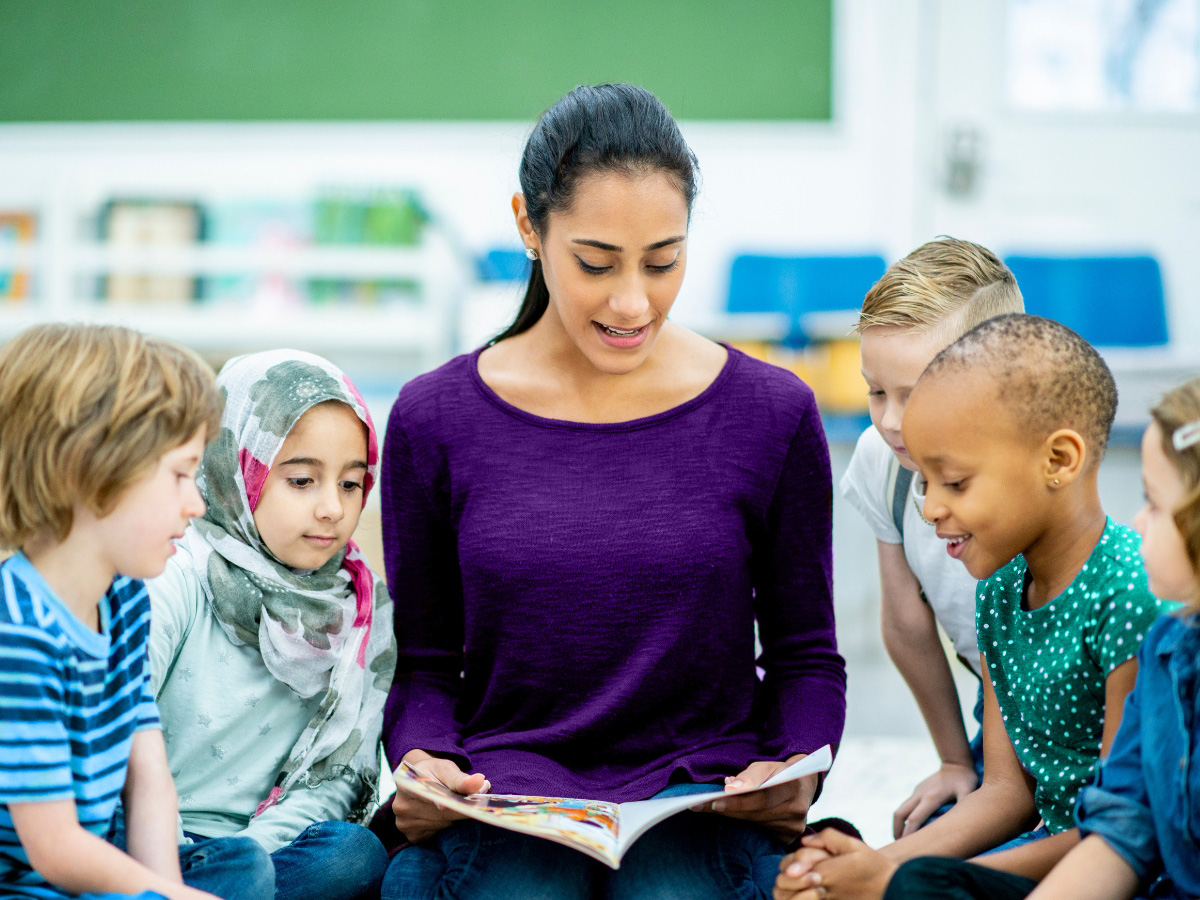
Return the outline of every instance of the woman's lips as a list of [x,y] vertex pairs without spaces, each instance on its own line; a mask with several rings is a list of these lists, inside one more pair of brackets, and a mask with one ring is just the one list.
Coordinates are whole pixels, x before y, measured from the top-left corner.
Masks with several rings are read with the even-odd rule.
[[601,340],[607,345],[616,349],[632,349],[641,345],[648,335],[649,323],[636,329],[621,329],[593,321],[594,326]]

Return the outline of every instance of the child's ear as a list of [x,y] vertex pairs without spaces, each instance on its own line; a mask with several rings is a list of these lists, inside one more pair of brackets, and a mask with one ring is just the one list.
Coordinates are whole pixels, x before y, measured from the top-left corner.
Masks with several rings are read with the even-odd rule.
[[1084,470],[1088,455],[1086,442],[1078,432],[1072,429],[1059,429],[1046,438],[1044,445],[1045,451],[1043,473],[1047,486],[1055,488],[1067,485],[1077,478]]

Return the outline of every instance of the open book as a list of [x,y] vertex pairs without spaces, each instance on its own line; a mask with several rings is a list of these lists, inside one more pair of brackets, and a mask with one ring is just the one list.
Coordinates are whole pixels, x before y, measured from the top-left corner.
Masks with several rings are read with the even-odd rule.
[[461,795],[404,762],[394,772],[397,787],[443,807],[492,825],[548,839],[576,849],[616,869],[628,848],[653,825],[679,812],[726,797],[751,793],[827,770],[832,764],[832,752],[827,745],[778,773],[758,787],[727,791],[723,790],[672,797],[620,803],[592,800],[515,795],[487,794]]

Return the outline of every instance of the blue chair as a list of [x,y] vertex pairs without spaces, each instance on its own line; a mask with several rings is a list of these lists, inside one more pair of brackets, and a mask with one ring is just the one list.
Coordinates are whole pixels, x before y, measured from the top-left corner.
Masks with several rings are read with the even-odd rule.
[[1169,337],[1161,272],[1157,260],[1148,256],[1076,257],[1049,257],[1016,255],[1005,260],[1016,277],[1024,297],[1027,312],[1054,320],[1072,329],[1094,345],[1102,347],[1159,347],[1167,344]]
[[527,281],[530,273],[531,265],[523,250],[502,248],[490,250],[478,260],[478,272],[480,280],[490,282],[522,282]]
[[727,309],[731,313],[783,313],[788,317],[790,328],[786,343],[801,346],[809,341],[802,323],[806,314],[843,311],[849,313],[858,310],[867,291],[886,271],[886,262],[879,255],[829,256],[775,256],[744,254],[734,258],[731,269]]

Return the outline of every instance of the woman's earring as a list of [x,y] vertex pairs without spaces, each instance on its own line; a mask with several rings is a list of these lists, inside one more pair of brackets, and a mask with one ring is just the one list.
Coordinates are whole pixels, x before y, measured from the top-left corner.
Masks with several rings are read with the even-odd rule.
[[1053,484],[1057,487],[1060,483],[1060,481],[1057,477],[1053,480]]
[[531,261],[535,261],[539,259],[537,252],[533,248],[525,247],[525,253],[526,257]]

